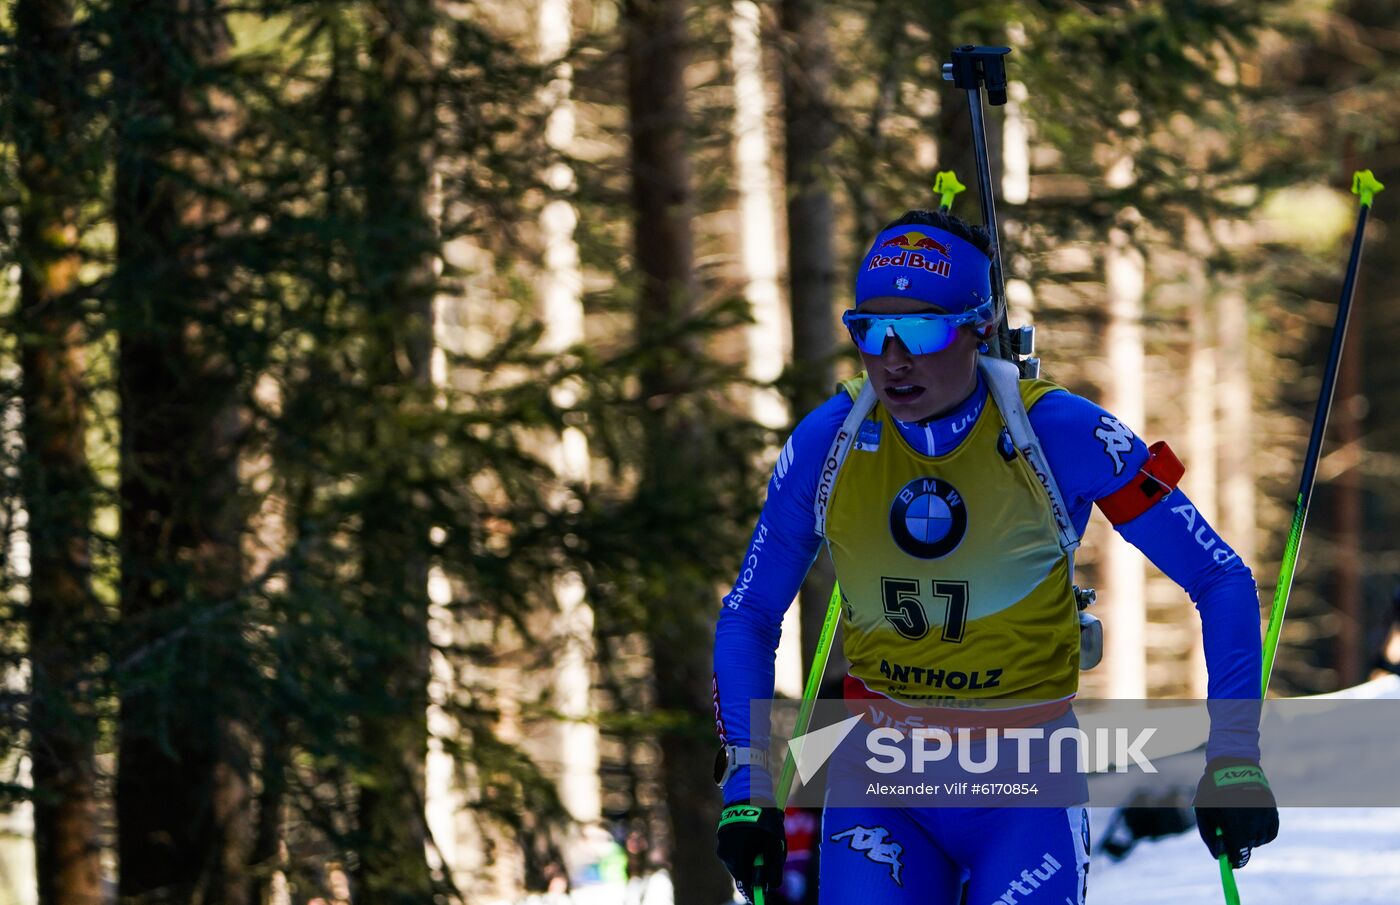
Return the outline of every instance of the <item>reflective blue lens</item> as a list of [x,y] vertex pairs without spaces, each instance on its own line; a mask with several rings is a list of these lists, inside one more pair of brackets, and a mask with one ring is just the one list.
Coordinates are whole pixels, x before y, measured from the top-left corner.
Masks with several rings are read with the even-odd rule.
[[843,315],[842,320],[858,348],[867,354],[880,355],[890,336],[896,337],[912,355],[929,354],[944,350],[954,341],[959,327],[988,321],[991,316],[991,305],[985,305],[972,310],[956,314],[905,314],[895,315],[867,314],[848,309]]

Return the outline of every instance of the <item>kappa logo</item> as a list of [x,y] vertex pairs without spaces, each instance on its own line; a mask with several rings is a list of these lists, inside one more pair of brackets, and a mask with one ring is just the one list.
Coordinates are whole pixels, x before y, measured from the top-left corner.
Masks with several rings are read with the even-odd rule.
[[1124,467],[1122,454],[1132,450],[1132,441],[1135,437],[1132,431],[1115,418],[1108,415],[1100,416],[1100,421],[1103,426],[1095,429],[1094,434],[1104,445],[1105,451],[1114,461],[1115,476],[1120,474]]
[[903,849],[901,844],[891,841],[885,841],[889,833],[885,827],[879,826],[869,828],[858,825],[830,837],[831,841],[849,840],[848,844],[853,851],[864,852],[867,858],[875,862],[890,865],[892,878],[897,885],[902,886],[900,875],[902,868],[900,857]]

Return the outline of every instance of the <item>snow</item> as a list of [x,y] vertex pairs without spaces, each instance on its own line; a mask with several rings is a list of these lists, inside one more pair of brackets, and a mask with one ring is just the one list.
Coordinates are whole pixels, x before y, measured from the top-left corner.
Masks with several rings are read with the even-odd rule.
[[[1242,905],[1393,905],[1400,902],[1400,808],[1283,808],[1279,836],[1273,843],[1255,850],[1248,865],[1235,873]],[[1139,843],[1121,863],[1096,853],[1091,864],[1087,905],[1213,905],[1224,901],[1217,862],[1211,859],[1194,828],[1181,835]],[[661,871],[644,887],[634,880],[631,888],[599,886],[578,890],[571,896],[534,896],[522,901],[531,905],[671,905],[670,883]],[[1112,811],[1094,808],[1090,819],[1096,833],[1108,826]]]
[[[1280,834],[1274,842],[1255,850],[1249,863],[1235,874],[1242,905],[1288,902],[1333,905],[1392,905],[1400,901],[1400,808],[1284,808],[1280,810]],[[1090,870],[1088,904],[1129,903],[1136,905],[1224,902],[1218,865],[1210,859],[1195,829],[1174,837],[1139,843],[1124,861],[1116,863],[1095,853]],[[1090,820],[1096,830],[1108,825],[1110,811],[1094,810]]]

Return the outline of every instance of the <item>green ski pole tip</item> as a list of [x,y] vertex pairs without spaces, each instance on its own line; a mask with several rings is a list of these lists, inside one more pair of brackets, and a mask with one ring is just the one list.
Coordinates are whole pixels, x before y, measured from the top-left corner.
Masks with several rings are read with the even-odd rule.
[[1354,173],[1351,192],[1360,196],[1361,204],[1367,207],[1371,206],[1375,194],[1384,189],[1384,185],[1375,178],[1372,171],[1368,170],[1359,170]]
[[956,195],[967,189],[957,178],[954,171],[941,171],[936,174],[933,190],[940,195],[940,210],[951,210]]

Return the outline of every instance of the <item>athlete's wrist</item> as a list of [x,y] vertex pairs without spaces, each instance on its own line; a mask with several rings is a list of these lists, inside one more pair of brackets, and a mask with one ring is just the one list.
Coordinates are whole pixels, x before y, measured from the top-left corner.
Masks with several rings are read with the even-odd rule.
[[738,768],[723,786],[723,801],[725,806],[746,802],[756,802],[772,804],[774,800],[774,786],[771,775],[767,770],[758,767],[747,766]]

